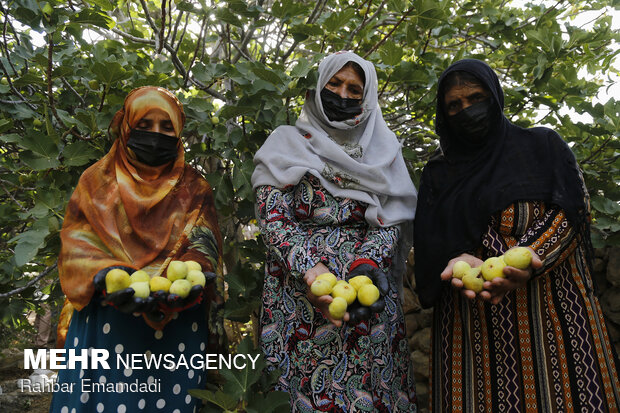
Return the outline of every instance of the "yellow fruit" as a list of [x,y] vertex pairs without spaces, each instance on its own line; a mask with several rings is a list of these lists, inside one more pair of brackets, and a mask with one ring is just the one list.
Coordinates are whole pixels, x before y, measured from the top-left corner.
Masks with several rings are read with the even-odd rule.
[[88,80],[88,84],[90,88],[94,90],[99,89],[99,85],[100,87],[98,80],[94,79],[93,79],[89,81]]
[[334,274],[327,272],[328,273],[319,274],[321,275],[317,276],[315,280],[325,280],[329,282],[332,288],[335,284],[336,284],[338,280],[336,276]]
[[472,267],[474,268],[470,268],[470,270],[464,275],[470,275],[474,277],[479,277],[479,276],[481,272],[481,267]]
[[180,279],[184,279],[188,272],[188,268],[186,263],[181,261],[171,261],[167,269],[167,278],[172,282]]
[[33,121],[33,125],[36,127],[41,127],[43,123],[42,122],[40,119],[36,118]]
[[347,302],[344,298],[340,297],[335,297],[329,305],[328,309],[330,314],[332,318],[337,319],[342,319],[346,312],[347,306]]
[[187,264],[188,272],[192,270],[202,271],[202,267],[201,266],[198,262],[190,260],[191,261],[185,261],[186,266]]
[[219,124],[220,120],[219,117],[215,116],[213,116],[212,118],[211,116],[211,121],[213,125],[215,125]]
[[128,287],[131,288],[135,291],[134,293],[134,297],[147,298],[150,294],[149,282],[134,282]]
[[138,282],[150,282],[150,277],[148,273],[142,270],[138,270],[131,274],[130,278],[131,284]]
[[461,279],[471,270],[471,268],[470,264],[464,261],[457,261],[454,265],[452,270],[453,274],[452,274],[454,278]]
[[380,297],[380,293],[377,287],[371,284],[367,284],[362,286],[358,292],[357,296],[358,300],[361,304],[365,306],[369,306],[375,303]]
[[345,280],[338,280],[335,285],[347,284],[348,282]]
[[504,277],[503,270],[506,265],[501,256],[499,257],[490,257],[483,263],[481,267],[481,271],[482,275],[485,280],[490,281],[498,277]]
[[350,284],[359,292],[360,289],[363,285],[372,284],[372,281],[368,276],[364,275],[358,275],[348,280],[349,284]]
[[53,10],[53,8],[50,4],[46,2],[41,9],[44,14],[48,16],[52,14]]
[[190,282],[192,286],[197,285],[205,286],[206,280],[205,276],[203,272],[198,270],[190,270],[186,276],[186,280]]
[[330,294],[332,291],[332,287],[329,281],[327,280],[315,280],[311,285],[311,292],[316,296],[320,296]]
[[106,289],[107,293],[111,293],[127,288],[131,283],[129,274],[125,271],[121,269],[111,269],[106,275],[105,279]]
[[334,298],[341,297],[345,299],[348,305],[352,304],[355,300],[357,295],[355,288],[348,283],[342,284],[335,286],[332,290],[331,294]]
[[481,278],[472,276],[468,274],[464,276],[462,280],[465,287],[467,289],[474,291],[475,293],[479,293],[483,288],[483,282],[484,282]]
[[504,262],[509,266],[522,270],[527,269],[530,265],[532,260],[532,256],[531,252],[528,248],[524,247],[518,247],[508,250],[504,255]]
[[170,287],[169,293],[178,295],[182,298],[187,297],[189,293],[192,286],[189,280],[183,279],[178,279],[173,281]]
[[151,279],[149,283],[151,292],[152,291],[158,291],[162,290],[166,292],[168,292],[172,283],[169,279],[160,276],[156,276]]

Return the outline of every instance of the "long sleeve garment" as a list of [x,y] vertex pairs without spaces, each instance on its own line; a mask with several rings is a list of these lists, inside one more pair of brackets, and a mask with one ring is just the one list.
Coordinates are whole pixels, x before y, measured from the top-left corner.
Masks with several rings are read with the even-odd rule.
[[513,203],[493,217],[477,251],[471,251],[481,259],[500,255],[516,245],[532,247],[543,261],[543,267],[535,272],[526,286],[508,293],[499,304],[493,305],[477,300],[471,302],[449,287],[444,290],[439,304],[435,307],[432,358],[432,412],[458,411],[563,412],[617,412],[620,385],[609,339],[598,300],[594,295],[592,281],[585,259],[585,246],[561,209],[556,206],[534,201]]
[[415,411],[415,393],[401,306],[396,292],[386,298],[386,309],[369,320],[354,325],[343,323],[343,327],[334,327],[306,298],[307,287],[303,279],[304,273],[321,261],[340,279],[345,278],[352,263],[370,260],[383,269],[389,269],[399,235],[398,226],[379,228],[370,227],[364,219],[365,206],[357,201],[333,197],[323,188],[318,179],[308,174],[298,184],[281,189],[270,186],[257,187],[257,217],[263,239],[269,251],[266,261],[263,300],[261,344],[268,364],[283,371],[277,388],[291,393],[291,411],[311,412],[318,411]]

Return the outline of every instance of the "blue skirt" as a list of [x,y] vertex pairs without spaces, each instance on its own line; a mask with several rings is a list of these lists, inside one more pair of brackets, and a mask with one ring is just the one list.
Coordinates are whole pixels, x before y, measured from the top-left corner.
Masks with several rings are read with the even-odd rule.
[[[146,324],[142,317],[123,313],[109,306],[101,306],[100,299],[94,298],[90,304],[80,311],[74,312],[66,339],[65,350],[74,349],[78,355],[82,349],[106,349],[109,353],[108,363],[111,369],[81,369],[81,364],[77,363],[76,368],[60,370],[50,409],[50,413],[109,412],[120,413],[141,411],[150,412],[189,413],[199,410],[201,401],[187,394],[189,389],[205,388],[206,371],[189,362],[193,355],[205,353],[208,336],[207,323],[204,303],[182,311],[159,332]],[[143,355],[147,357],[162,355],[159,367],[146,368],[145,363],[133,364],[133,368],[124,368],[123,363],[117,363],[117,355],[131,361],[132,354]],[[174,370],[167,369],[171,363],[164,364],[165,355],[179,367]],[[187,360],[187,365],[178,363],[181,359]],[[114,387],[115,391],[107,391]]]

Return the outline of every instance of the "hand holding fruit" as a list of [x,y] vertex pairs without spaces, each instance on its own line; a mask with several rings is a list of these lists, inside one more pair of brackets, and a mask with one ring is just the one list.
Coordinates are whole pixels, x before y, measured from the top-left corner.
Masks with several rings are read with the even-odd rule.
[[[459,256],[454,258],[448,262],[448,264],[441,274],[441,279],[444,281],[450,281],[453,288],[461,290],[464,296],[469,299],[475,299],[476,295],[476,292],[466,287],[462,279],[466,272],[468,272],[473,268],[477,268],[482,265],[483,261],[472,255],[464,253]],[[464,264],[455,265],[460,261],[464,261]],[[467,281],[469,285],[469,279]]]
[[165,296],[160,293],[156,295],[163,300],[163,304],[168,307],[174,309],[182,309],[193,305],[200,301],[204,287],[208,281],[210,282],[215,279],[215,274],[211,272],[203,273],[200,264],[194,261],[182,261],[176,260],[170,262],[166,273],[167,279],[171,282]]
[[144,294],[144,289],[139,287],[137,291],[130,287],[132,281],[129,273],[135,273],[134,269],[124,266],[112,266],[101,270],[95,274],[93,281],[97,291],[103,293],[104,297],[103,301],[111,305],[123,313],[144,312],[153,311],[156,306],[154,298]]
[[517,247],[509,250],[503,255],[503,259],[506,265],[502,270],[502,277],[498,277],[485,281],[483,285],[484,291],[479,294],[482,300],[489,301],[493,304],[499,303],[506,293],[515,289],[525,286],[531,277],[534,270],[542,267],[542,262],[538,256],[531,248],[523,247]]
[[383,311],[385,304],[385,296],[390,292],[390,285],[387,273],[369,264],[360,264],[351,271],[346,277],[349,283],[356,287],[358,298],[358,302],[349,307],[350,321],[357,322],[368,319],[373,313],[377,313]]
[[[330,312],[329,308],[334,300],[332,296],[329,293],[323,294],[324,290],[316,289],[320,287],[326,288],[321,282],[312,292],[312,285],[319,275],[329,273],[329,269],[323,263],[319,263],[306,272],[303,278],[308,287],[307,295],[308,299],[315,307],[319,309],[324,316],[331,322],[338,327],[342,325],[342,320],[348,321],[350,315],[345,311],[341,318],[341,319],[333,317]],[[337,303],[332,307],[332,311],[337,310]],[[331,288],[332,284],[330,279],[330,286],[329,290],[331,293]]]
[[[317,276],[308,272],[304,278],[309,286],[308,297],[335,326],[342,326],[342,320],[359,322],[363,319],[369,318],[373,311],[381,311],[384,307],[385,303],[382,298],[390,288],[385,273],[371,265],[363,264],[360,269],[349,274],[350,283],[345,280],[337,280],[336,276],[328,271]],[[376,279],[377,285],[372,283]]]
[[100,271],[94,277],[95,288],[104,294],[104,302],[108,303],[125,313],[141,312],[146,313],[152,320],[157,321],[163,318],[163,313],[158,308],[180,309],[188,307],[197,303],[202,295],[204,286],[215,279],[215,274],[211,272],[203,273],[200,264],[194,261],[171,261],[168,267],[166,277],[158,276],[151,278],[149,274],[142,270],[135,271],[131,268],[123,266],[113,266]]
[[468,254],[464,254],[450,261],[447,267],[441,275],[443,281],[452,277],[452,285],[456,288],[462,289],[463,294],[470,299],[474,299],[477,295],[482,299],[497,305],[506,293],[517,288],[524,286],[531,276],[532,270],[541,267],[542,263],[538,257],[531,248],[521,247],[516,247],[507,251],[504,255],[489,258],[483,262]]

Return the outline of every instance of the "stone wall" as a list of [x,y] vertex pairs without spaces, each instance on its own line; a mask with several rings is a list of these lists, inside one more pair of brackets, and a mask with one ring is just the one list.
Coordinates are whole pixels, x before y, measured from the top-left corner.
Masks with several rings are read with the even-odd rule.
[[[422,309],[417,296],[413,291],[415,284],[413,269],[413,253],[411,253],[408,260],[407,268],[408,272],[405,284],[403,309],[405,316],[407,333],[416,383],[416,387],[419,403],[419,413],[428,413],[429,391],[429,378],[430,372],[429,367],[431,322],[433,309]],[[593,277],[596,284],[601,305],[607,321],[607,325],[611,340],[614,344],[617,354],[620,354],[620,247],[609,248],[597,249],[595,253],[594,272]]]

